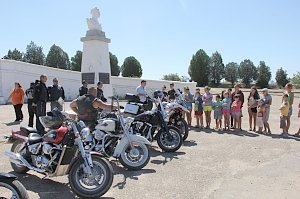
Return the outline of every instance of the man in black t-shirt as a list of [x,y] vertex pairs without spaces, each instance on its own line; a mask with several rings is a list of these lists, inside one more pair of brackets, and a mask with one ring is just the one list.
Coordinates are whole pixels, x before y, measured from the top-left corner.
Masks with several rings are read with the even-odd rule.
[[82,87],[79,88],[79,96],[82,96],[88,93],[88,87],[87,89],[88,83],[86,80],[83,80],[82,83]]
[[168,100],[170,101],[171,100],[175,100],[176,94],[175,96],[176,92],[174,88],[174,83],[171,83],[170,86],[170,90],[168,92]]

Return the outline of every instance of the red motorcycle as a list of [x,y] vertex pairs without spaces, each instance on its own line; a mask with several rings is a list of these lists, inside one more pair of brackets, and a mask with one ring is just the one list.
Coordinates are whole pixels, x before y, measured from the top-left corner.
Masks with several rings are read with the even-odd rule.
[[101,157],[101,154],[91,151],[93,143],[93,136],[89,130],[82,121],[77,122],[68,118],[68,115],[56,110],[51,111],[45,116],[39,118],[44,127],[50,129],[43,137],[34,129],[21,127],[19,131],[12,132],[12,137],[16,139],[12,146],[11,151],[4,152],[10,159],[13,170],[18,173],[25,173],[32,170],[50,177],[68,175],[71,188],[77,195],[83,198],[98,198],[107,192],[111,186],[113,181],[113,169],[108,161]]

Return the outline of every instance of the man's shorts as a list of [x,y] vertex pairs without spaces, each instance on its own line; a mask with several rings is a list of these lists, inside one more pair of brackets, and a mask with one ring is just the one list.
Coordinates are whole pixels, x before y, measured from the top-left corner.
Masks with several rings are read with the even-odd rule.
[[212,106],[203,106],[203,110],[204,112],[208,111],[212,111]]

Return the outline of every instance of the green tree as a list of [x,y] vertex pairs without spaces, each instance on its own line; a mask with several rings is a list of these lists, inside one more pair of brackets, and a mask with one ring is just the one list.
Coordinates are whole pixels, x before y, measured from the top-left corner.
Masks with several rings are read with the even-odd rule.
[[190,75],[191,79],[197,82],[197,86],[203,86],[208,85],[209,79],[210,70],[209,69],[210,58],[209,57],[203,49],[199,49],[192,57],[191,62],[190,60],[190,65],[188,69],[188,74]]
[[239,66],[238,64],[234,62],[232,62],[228,63],[225,67],[224,72],[224,76],[225,80],[230,82],[233,88],[234,85],[237,81],[239,77],[238,74],[238,70]]
[[275,79],[278,86],[280,87],[284,87],[289,81],[287,76],[287,72],[286,71],[282,69],[282,66],[281,68],[277,70]]
[[121,65],[122,76],[125,77],[141,77],[142,75],[142,69],[141,65],[137,59],[135,57],[131,56],[126,58],[125,59],[122,66]]
[[4,56],[3,59],[8,59],[20,61],[23,61],[23,53],[22,53],[15,48],[13,51],[9,50],[7,54],[7,55]]
[[257,79],[257,69],[254,65],[253,62],[248,59],[246,59],[240,63],[239,68],[239,76],[242,80],[246,87],[250,87],[250,84],[252,81]]
[[81,71],[82,57],[82,51],[78,50],[77,52],[76,50],[76,54],[71,58],[71,67],[70,65],[71,70],[76,71]]
[[216,51],[217,52],[213,53],[210,59],[210,70],[211,84],[214,86],[219,86],[222,78],[223,78],[224,70],[224,66],[221,55],[220,53]]
[[258,73],[257,74],[257,86],[261,88],[267,88],[269,84],[270,79],[271,81],[271,75],[272,77],[270,69],[268,66],[267,67],[264,61],[260,61],[259,65],[257,69]]
[[111,74],[113,76],[119,76],[120,72],[120,66],[118,64],[118,60],[116,56],[117,55],[115,55],[110,52],[109,53],[110,60]]
[[177,73],[169,73],[171,74],[163,75],[163,79],[162,77],[163,80],[176,81],[181,81],[181,79]]
[[298,73],[294,74],[292,78],[291,77],[291,82],[294,84],[300,85],[300,72],[296,72]]
[[32,40],[28,46],[27,44],[26,51],[26,52],[24,56],[24,61],[30,63],[34,64],[43,65],[44,63],[45,56],[43,52],[43,48],[41,46],[37,46]]
[[70,67],[70,63],[68,54],[60,47],[54,44],[53,44],[50,49],[47,55],[46,60],[46,65],[50,67],[64,69],[69,69]]

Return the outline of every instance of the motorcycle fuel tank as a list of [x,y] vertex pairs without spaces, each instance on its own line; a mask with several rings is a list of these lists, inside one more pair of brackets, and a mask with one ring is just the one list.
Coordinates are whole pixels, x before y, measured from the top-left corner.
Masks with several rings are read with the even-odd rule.
[[116,127],[116,122],[112,119],[101,119],[97,121],[99,122],[98,123],[95,128],[95,129],[104,131],[108,132],[112,132],[115,131]]

